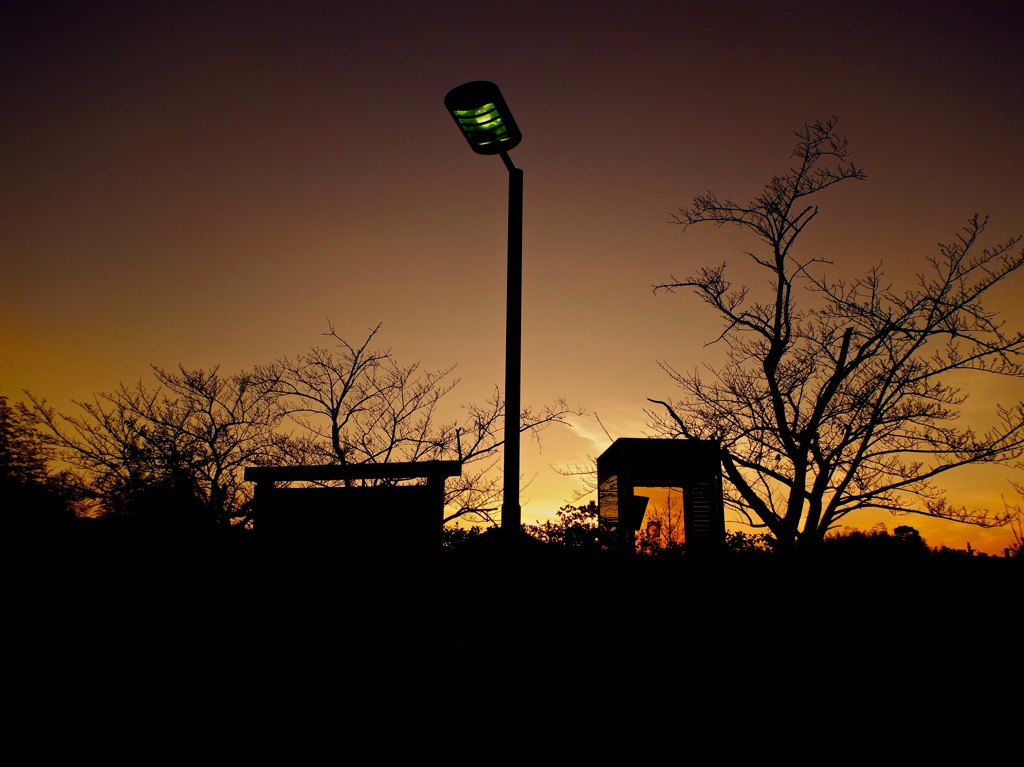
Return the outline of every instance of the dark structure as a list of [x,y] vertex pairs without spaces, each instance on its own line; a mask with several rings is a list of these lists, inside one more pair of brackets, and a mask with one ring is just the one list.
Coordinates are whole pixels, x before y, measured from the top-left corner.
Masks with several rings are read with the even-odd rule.
[[[440,547],[442,538],[445,480],[462,473],[459,461],[426,461],[377,464],[354,464],[311,466],[251,467],[245,470],[245,479],[256,483],[254,498],[254,531],[260,539],[278,541],[333,541],[342,545],[355,543],[361,536],[370,535],[387,538],[393,545],[424,551]],[[276,487],[276,483],[301,482],[322,482],[371,479],[403,480],[425,478],[426,483],[415,485],[384,484],[376,486],[314,487]]]
[[723,544],[725,535],[720,446],[717,441],[638,438],[623,438],[615,441],[597,460],[599,524],[612,534],[619,547],[626,551],[634,551],[636,531],[641,528],[648,500],[645,496],[636,494],[634,489],[643,487],[676,488],[682,489],[684,530],[687,551],[715,548]]

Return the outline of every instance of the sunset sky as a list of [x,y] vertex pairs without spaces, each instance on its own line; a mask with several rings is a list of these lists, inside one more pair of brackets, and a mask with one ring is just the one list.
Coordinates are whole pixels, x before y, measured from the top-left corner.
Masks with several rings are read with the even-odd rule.
[[[239,371],[319,344],[328,319],[351,341],[383,322],[378,339],[401,360],[436,369],[457,365],[460,384],[451,396],[452,414],[503,384],[507,173],[499,158],[473,155],[441,104],[448,89],[475,78],[498,82],[525,136],[511,157],[525,172],[522,402],[539,406],[562,395],[591,414],[545,432],[540,449],[524,440],[524,522],[549,517],[579,486],[556,470],[598,456],[613,438],[644,436],[646,399],[676,396],[660,361],[684,370],[717,359],[718,320],[694,296],[654,294],[651,285],[724,261],[736,263],[759,243],[729,230],[676,227],[671,215],[707,190],[747,202],[773,174],[786,171],[797,128],[834,114],[868,180],[841,185],[816,199],[822,210],[800,243],[849,275],[880,262],[899,287],[976,212],[991,216],[984,244],[996,244],[1024,231],[1024,71],[1020,56],[1024,4],[1016,2],[580,2],[126,2],[14,2],[0,9],[0,260],[0,392],[17,399],[25,388],[60,408],[148,375],[150,365]],[[856,526],[912,524],[928,543],[1002,553],[1010,534],[904,517],[847,517]],[[961,501],[999,507],[1014,474],[988,466],[945,483]],[[1022,399],[1018,384],[977,386],[967,412],[979,427],[990,420],[996,402]],[[1024,324],[1019,274],[993,297],[1012,326]]]

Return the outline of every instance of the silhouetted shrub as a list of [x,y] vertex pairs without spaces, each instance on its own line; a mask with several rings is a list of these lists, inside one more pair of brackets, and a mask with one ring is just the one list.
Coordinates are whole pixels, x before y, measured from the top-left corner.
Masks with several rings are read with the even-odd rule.
[[849,530],[827,536],[822,543],[820,555],[833,559],[859,557],[875,560],[883,559],[896,560],[922,559],[929,554],[929,548],[916,529],[908,526],[899,526],[893,534],[884,529],[867,531]]
[[478,526],[467,527],[445,526],[442,531],[442,546],[445,548],[455,548],[460,547],[477,538],[485,531]]
[[773,550],[774,538],[768,533],[752,534],[739,531],[726,531],[725,542],[725,550],[732,555],[740,555],[752,557],[766,557],[772,554]]
[[583,506],[565,505],[556,512],[557,521],[547,521],[538,525],[524,525],[523,529],[530,536],[542,542],[553,546],[592,551],[600,551],[611,542],[610,536],[598,525],[598,506],[593,500]]

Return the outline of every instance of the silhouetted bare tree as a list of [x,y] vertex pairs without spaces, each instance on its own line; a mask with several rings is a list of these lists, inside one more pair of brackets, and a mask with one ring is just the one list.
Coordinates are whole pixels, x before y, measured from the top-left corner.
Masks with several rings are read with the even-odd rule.
[[[504,401],[498,389],[484,403],[465,406],[463,419],[442,420],[437,408],[459,383],[453,368],[426,371],[417,363],[401,365],[390,350],[370,348],[381,327],[378,323],[358,344],[347,341],[330,322],[323,335],[333,341],[333,347],[313,346],[308,352],[256,368],[255,377],[279,402],[300,430],[292,442],[294,462],[314,464],[458,460],[463,466],[462,476],[450,478],[446,486],[446,523],[460,517],[473,522],[494,523],[502,488],[496,469],[504,439]],[[536,411],[525,407],[521,419],[521,430],[537,437],[546,426],[563,422],[573,411],[562,398]]]
[[941,245],[912,289],[894,291],[879,266],[850,281],[827,276],[823,257],[798,255],[794,244],[819,211],[807,198],[842,182],[865,179],[865,173],[850,161],[846,139],[837,134],[835,118],[798,130],[793,164],[785,174],[772,178],[755,199],[744,205],[709,194],[699,196],[675,218],[684,228],[699,224],[734,225],[760,239],[764,249],[746,256],[765,276],[765,292],[731,283],[724,264],[657,285],[654,292],[690,289],[719,315],[724,326],[716,341],[727,345],[727,360],[721,367],[685,373],[661,364],[684,395],[674,400],[650,399],[660,407],[648,411],[653,429],[662,436],[721,439],[723,468],[731,486],[727,503],[754,524],[767,527],[783,548],[816,543],[847,514],[869,508],[926,515],[979,525],[1005,525],[1007,513],[953,505],[935,481],[947,472],[970,464],[1008,462],[1020,456],[1024,445],[1024,402],[996,408],[997,425],[979,434],[961,420],[959,408],[969,396],[961,387],[970,374],[1021,379],[1024,335],[1004,330],[1004,323],[982,303],[992,288],[1019,274],[1024,258],[1019,235],[986,249],[979,244],[988,220],[974,215],[953,242]]
[[36,424],[31,414],[22,403],[11,404],[7,395],[0,395],[0,477],[10,481],[21,483],[44,483],[49,475],[48,465],[53,459],[52,451],[41,434],[37,431]]
[[663,501],[652,499],[647,508],[643,521],[643,525],[637,540],[637,544],[640,550],[650,552],[667,549],[680,549],[685,542],[685,524],[682,505],[683,501],[682,495],[677,489],[668,489],[663,497]]
[[280,429],[284,416],[274,396],[246,373],[222,377],[218,369],[168,371],[154,366],[156,387],[140,382],[131,387],[122,384],[114,392],[95,395],[93,402],[76,402],[80,413],[66,416],[29,394],[36,419],[46,430],[59,458],[74,468],[103,512],[126,517],[159,516],[163,522],[179,522],[189,516],[202,517],[210,524],[238,523],[247,514],[251,491],[242,478],[245,466],[280,462],[288,453],[288,439]]

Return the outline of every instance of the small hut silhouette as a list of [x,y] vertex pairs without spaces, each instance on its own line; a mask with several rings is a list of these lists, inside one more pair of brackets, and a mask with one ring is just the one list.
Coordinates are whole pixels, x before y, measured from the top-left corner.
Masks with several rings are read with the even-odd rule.
[[635,493],[635,488],[679,488],[682,493],[685,544],[687,551],[715,549],[724,543],[725,533],[720,444],[712,440],[681,440],[650,438],[622,438],[615,441],[597,460],[599,525],[610,533],[615,546],[625,551],[634,550],[637,530],[641,529],[649,498]]

